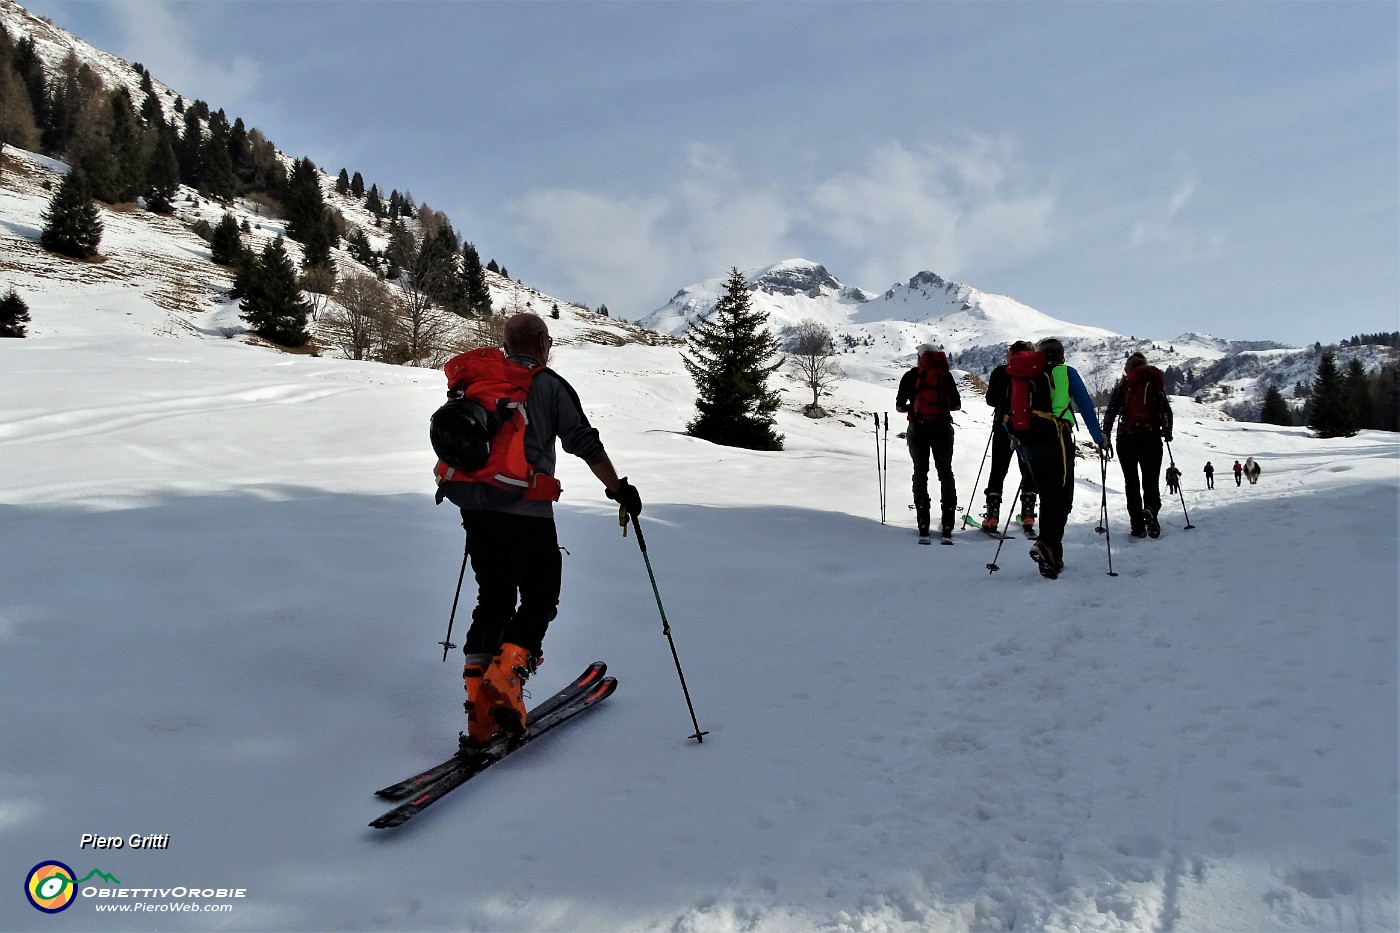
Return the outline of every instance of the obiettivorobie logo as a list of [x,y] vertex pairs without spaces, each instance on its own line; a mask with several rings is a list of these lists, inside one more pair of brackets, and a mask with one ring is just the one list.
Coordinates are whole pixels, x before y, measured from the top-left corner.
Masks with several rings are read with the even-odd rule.
[[39,863],[30,870],[25,882],[26,897],[37,910],[51,914],[60,912],[70,906],[77,897],[77,887],[96,876],[110,883],[120,885],[120,880],[95,868],[81,879],[77,879],[72,869],[64,863],[54,860]]

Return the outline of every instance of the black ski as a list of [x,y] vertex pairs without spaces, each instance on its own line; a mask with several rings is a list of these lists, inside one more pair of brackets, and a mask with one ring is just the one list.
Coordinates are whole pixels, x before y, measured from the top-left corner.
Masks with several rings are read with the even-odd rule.
[[[607,666],[605,662],[595,661],[567,686],[532,709],[527,716],[527,730],[531,729],[540,717],[553,711],[599,682],[604,676]],[[463,754],[459,752],[446,760],[407,779],[380,789],[374,793],[384,799],[399,800],[432,783],[457,768],[462,762]],[[509,741],[509,736],[502,734],[487,748],[488,752]]]
[[616,678],[603,677],[590,687],[576,693],[548,713],[533,718],[524,736],[492,744],[483,750],[462,754],[454,758],[455,766],[434,781],[420,788],[416,794],[368,824],[375,828],[391,828],[399,826],[482,771],[561,724],[589,709],[611,694],[617,686]]

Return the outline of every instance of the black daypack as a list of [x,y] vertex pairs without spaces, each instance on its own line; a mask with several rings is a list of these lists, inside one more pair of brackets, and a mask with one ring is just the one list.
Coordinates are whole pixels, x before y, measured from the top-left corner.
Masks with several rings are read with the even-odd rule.
[[490,456],[493,441],[504,419],[497,411],[489,410],[469,397],[459,395],[450,399],[431,415],[429,436],[432,447],[440,460],[456,471],[471,473],[483,468]]

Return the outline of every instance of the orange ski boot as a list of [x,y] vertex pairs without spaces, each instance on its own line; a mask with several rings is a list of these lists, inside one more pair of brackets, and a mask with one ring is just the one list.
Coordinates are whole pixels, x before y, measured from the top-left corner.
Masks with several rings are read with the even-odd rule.
[[492,661],[492,655],[483,653],[467,654],[463,672],[464,685],[467,698],[464,705],[467,715],[467,730],[461,743],[464,748],[484,747],[501,729],[492,717],[487,713],[480,700],[480,690],[483,678]]
[[476,701],[478,711],[487,715],[503,731],[516,736],[524,734],[527,714],[524,702],[524,683],[535,670],[538,662],[526,649],[514,644],[505,643],[482,678]]

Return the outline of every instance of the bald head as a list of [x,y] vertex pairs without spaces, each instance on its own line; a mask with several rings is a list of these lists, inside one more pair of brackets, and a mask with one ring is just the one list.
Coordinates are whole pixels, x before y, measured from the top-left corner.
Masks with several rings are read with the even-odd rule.
[[541,346],[541,339],[548,336],[548,328],[543,319],[533,313],[523,312],[508,318],[504,325],[504,341],[507,354],[523,353],[538,356],[542,361],[545,354],[545,348]]

